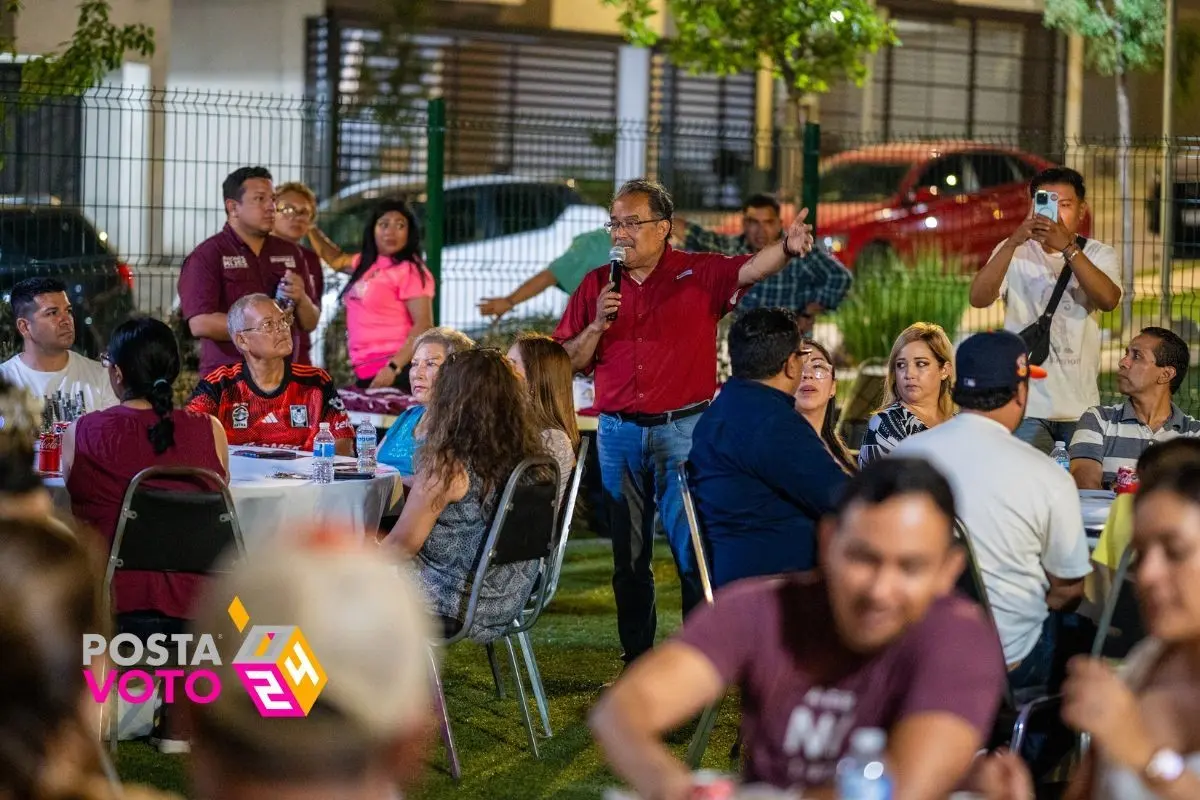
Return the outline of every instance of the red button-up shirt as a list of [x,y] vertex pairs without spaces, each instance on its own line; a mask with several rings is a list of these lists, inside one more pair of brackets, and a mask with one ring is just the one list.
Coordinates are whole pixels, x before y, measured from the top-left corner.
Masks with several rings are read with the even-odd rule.
[[[310,263],[302,248],[274,235],[267,236],[261,251],[256,255],[227,222],[222,231],[199,244],[183,263],[178,282],[181,310],[185,319],[204,313],[227,313],[230,306],[240,297],[254,293],[261,293],[273,298],[286,269],[293,269],[304,279],[306,292],[319,307],[321,299],[318,289],[322,274],[312,275]],[[241,363],[242,357],[232,342],[203,339],[201,344],[200,375],[206,375],[220,366]],[[293,329],[293,359],[295,363],[307,363],[309,355],[309,335],[296,324]]]
[[[738,271],[752,256],[731,257],[707,253],[689,253],[667,247],[654,270],[641,285],[626,274],[621,283],[622,302],[617,319],[599,340],[591,366],[595,374],[595,409],[607,413],[662,413],[711,399],[716,391],[716,330],[718,321],[731,309],[738,292]],[[590,271],[573,294],[553,337],[560,342],[572,340],[595,320],[598,295],[610,279],[608,266]]]

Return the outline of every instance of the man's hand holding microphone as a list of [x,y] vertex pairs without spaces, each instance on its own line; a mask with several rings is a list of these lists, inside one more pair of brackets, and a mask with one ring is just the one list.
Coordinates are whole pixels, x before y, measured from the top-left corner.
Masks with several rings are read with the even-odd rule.
[[607,331],[616,319],[621,303],[620,287],[624,268],[625,254],[625,247],[615,246],[609,251],[610,267],[610,281],[602,290],[597,300],[597,318],[592,322],[591,327],[599,332]]

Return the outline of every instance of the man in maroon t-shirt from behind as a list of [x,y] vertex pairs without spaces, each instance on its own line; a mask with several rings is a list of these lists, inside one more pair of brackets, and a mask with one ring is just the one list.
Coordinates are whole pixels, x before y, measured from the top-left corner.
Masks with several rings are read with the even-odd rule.
[[591,717],[591,726],[615,771],[631,783],[641,797],[669,800],[688,798],[692,787],[692,774],[662,745],[661,735],[687,722],[736,684],[741,691],[745,782],[802,788],[806,797],[831,797],[837,762],[847,751],[855,729],[884,729],[897,800],[930,800],[947,796],[963,777],[988,736],[1004,690],[1006,671],[998,636],[980,607],[953,592],[965,558],[953,539],[954,498],[947,480],[924,460],[888,459],[873,464],[849,482],[832,519],[821,525],[821,571],[738,581],[718,593],[713,605],[697,611],[671,641],[640,660],[602,697]]
[[574,370],[595,373],[595,408],[601,412],[597,435],[598,458],[613,545],[614,567],[613,585],[624,661],[629,664],[654,644],[657,618],[651,558],[655,513],[659,514],[680,576],[683,610],[686,615],[700,600],[700,586],[677,481],[677,469],[690,453],[692,429],[716,392],[716,330],[718,321],[731,310],[740,291],[782,270],[792,258],[808,252],[813,244],[803,209],[781,238],[755,254],[731,257],[674,250],[668,243],[675,206],[668,191],[658,182],[640,179],[628,181],[615,193],[606,227],[624,257],[619,289],[611,283],[609,265],[589,272],[573,294],[553,337],[567,349]]
[[308,334],[316,328],[320,312],[320,295],[315,295],[316,279],[309,274],[310,267],[300,247],[272,234],[275,220],[276,202],[271,173],[263,167],[241,167],[229,175],[222,184],[227,222],[222,231],[199,244],[183,263],[178,282],[181,310],[193,336],[201,340],[200,376],[206,375],[218,367],[240,363],[241,357],[228,335],[226,314],[235,300],[249,294],[260,293],[274,298],[282,281],[284,294],[294,305],[293,353],[295,363],[308,363]]

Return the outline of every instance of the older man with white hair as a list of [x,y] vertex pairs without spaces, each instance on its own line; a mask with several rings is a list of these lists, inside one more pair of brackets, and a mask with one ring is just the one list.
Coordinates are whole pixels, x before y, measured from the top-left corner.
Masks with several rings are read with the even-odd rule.
[[336,441],[335,450],[340,455],[352,455],[354,429],[330,376],[319,368],[291,363],[293,340],[291,335],[292,317],[265,294],[249,294],[234,301],[226,315],[229,337],[243,358],[241,363],[217,368],[200,382],[188,406],[189,410],[212,415],[221,420],[231,445],[249,445],[311,450],[321,422],[327,422]]
[[[210,585],[199,603],[193,633],[213,635],[221,660],[214,668],[223,689],[212,703],[185,706],[192,720],[192,768],[194,796],[238,800],[256,798],[393,800],[422,773],[427,738],[437,729],[433,726],[429,643],[434,632],[416,585],[382,550],[361,548],[357,539],[332,528],[294,537],[278,537]],[[243,671],[247,649],[277,663],[286,658],[294,690],[253,689],[254,674]],[[296,702],[294,713],[263,715],[264,695],[277,705]]]

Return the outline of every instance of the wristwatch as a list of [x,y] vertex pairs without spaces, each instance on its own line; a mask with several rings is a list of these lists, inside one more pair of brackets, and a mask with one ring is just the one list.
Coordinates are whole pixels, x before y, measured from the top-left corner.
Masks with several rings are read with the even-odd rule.
[[1154,753],[1143,771],[1144,776],[1151,784],[1160,785],[1169,784],[1177,780],[1182,776],[1185,769],[1185,763],[1183,757],[1177,752],[1168,748],[1161,748]]
[[1063,257],[1069,264],[1075,256],[1082,252],[1077,243],[1072,243],[1062,250]]

